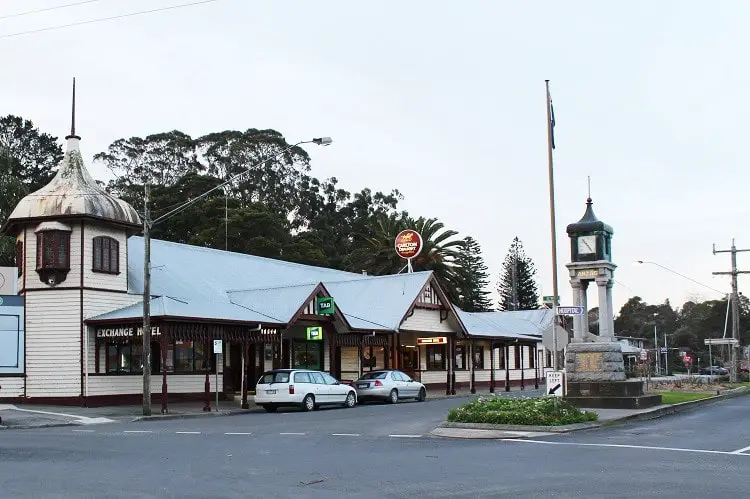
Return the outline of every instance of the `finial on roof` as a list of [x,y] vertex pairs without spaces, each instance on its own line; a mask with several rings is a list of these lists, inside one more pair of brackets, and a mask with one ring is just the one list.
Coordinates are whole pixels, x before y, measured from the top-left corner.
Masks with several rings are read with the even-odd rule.
[[590,205],[592,204],[591,191],[591,183],[590,176],[587,177],[588,181],[588,191],[587,204]]
[[71,127],[71,131],[70,135],[65,138],[68,139],[74,138],[80,140],[80,137],[76,135],[75,130],[75,96],[76,98],[75,89],[75,76],[73,79],[72,103],[72,110]]

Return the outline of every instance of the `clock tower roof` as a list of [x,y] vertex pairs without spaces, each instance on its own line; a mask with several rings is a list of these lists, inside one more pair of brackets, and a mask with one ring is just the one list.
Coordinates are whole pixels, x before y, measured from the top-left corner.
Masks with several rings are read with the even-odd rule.
[[570,237],[580,234],[596,232],[605,232],[613,235],[613,230],[611,226],[598,219],[594,213],[592,206],[594,201],[589,197],[586,204],[586,210],[582,218],[578,222],[567,225],[567,232]]

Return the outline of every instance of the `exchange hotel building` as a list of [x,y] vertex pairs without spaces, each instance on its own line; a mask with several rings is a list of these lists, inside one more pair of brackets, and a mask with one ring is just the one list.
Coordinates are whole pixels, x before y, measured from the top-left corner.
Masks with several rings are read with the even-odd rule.
[[[500,389],[514,385],[535,385],[543,376],[551,356],[541,348],[541,334],[552,323],[552,310],[475,313],[463,312],[450,303],[431,272],[371,276],[156,240],[151,245],[152,394],[166,412],[168,400],[201,397],[209,409],[218,368],[219,391],[248,405],[248,393],[263,370],[281,367],[300,367],[324,370],[343,380],[354,380],[365,371],[381,368],[397,368],[426,384],[429,390],[454,393],[458,387]],[[79,136],[69,135],[65,156],[52,182],[21,200],[2,228],[4,233],[16,237],[17,282],[0,309],[0,401],[95,405],[139,402],[142,391],[142,306],[144,250],[139,214],[129,205],[104,191],[86,171],[79,149]],[[222,340],[222,354],[213,355],[213,340]]]

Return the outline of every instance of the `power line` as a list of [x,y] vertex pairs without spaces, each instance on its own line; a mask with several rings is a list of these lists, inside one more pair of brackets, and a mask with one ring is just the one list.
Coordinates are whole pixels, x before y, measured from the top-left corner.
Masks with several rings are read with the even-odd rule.
[[73,3],[50,7],[29,11],[19,13],[0,16],[0,20],[11,18],[19,17],[44,12],[62,9],[76,6],[85,4],[94,3],[102,0],[86,0]]
[[125,18],[176,9],[204,4],[213,3],[221,0],[202,0],[200,1],[175,5],[161,8],[141,11],[102,18],[100,18],[84,21],[38,29],[1,35],[0,39],[5,39],[25,35],[49,31],[71,27]]

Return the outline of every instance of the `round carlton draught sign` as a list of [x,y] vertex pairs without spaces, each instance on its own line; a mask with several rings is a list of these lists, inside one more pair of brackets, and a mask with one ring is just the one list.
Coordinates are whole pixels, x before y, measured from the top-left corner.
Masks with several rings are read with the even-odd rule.
[[421,251],[423,244],[421,236],[418,232],[410,229],[402,230],[396,237],[395,242],[395,249],[397,253],[401,258],[409,260],[417,256]]

